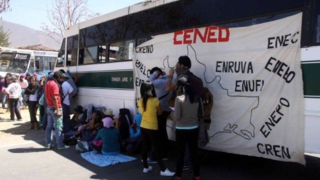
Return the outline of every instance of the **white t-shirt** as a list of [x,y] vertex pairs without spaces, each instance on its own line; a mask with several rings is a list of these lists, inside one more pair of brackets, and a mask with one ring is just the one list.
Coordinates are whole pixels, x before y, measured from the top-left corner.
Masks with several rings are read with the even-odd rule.
[[9,98],[12,99],[16,99],[20,97],[21,93],[21,88],[20,84],[15,82],[16,83],[11,83],[5,90],[8,95],[9,93]]
[[63,98],[64,97],[63,104],[70,106],[70,103],[69,94],[73,92],[73,89],[71,85],[66,81],[64,81],[61,87],[62,87],[63,95],[63,97],[60,98]]
[[34,94],[30,94],[29,97],[29,101],[37,101],[37,96],[38,90],[36,90]]

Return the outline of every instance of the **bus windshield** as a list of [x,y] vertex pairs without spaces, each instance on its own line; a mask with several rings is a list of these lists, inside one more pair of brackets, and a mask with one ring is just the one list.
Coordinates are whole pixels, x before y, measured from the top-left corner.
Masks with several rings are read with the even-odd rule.
[[26,72],[30,57],[31,56],[27,54],[15,53],[2,53],[0,57],[0,64],[1,62],[0,70],[5,72],[18,73],[24,73]]

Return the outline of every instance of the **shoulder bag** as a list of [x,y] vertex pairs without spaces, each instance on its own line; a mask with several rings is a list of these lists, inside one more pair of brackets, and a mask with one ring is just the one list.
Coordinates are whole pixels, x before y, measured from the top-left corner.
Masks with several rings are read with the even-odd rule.
[[205,147],[209,142],[209,138],[208,133],[206,129],[206,126],[204,122],[203,116],[204,112],[203,114],[203,107],[202,100],[199,96],[198,116],[199,124],[198,145],[198,147]]

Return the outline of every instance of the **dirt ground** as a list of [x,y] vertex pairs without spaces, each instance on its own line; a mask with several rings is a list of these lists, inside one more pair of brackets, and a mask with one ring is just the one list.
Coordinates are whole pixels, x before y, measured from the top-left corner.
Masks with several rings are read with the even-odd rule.
[[22,121],[10,121],[10,114],[9,110],[7,113],[6,109],[4,109],[0,108],[0,118],[1,116],[0,123],[0,138],[10,135],[19,135],[24,134],[28,132],[30,127],[30,123],[29,112],[27,108],[23,108],[21,109]]

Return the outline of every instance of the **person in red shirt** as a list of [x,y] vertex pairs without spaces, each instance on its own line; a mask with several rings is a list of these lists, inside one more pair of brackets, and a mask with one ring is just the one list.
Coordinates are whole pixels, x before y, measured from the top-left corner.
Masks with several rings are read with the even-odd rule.
[[62,91],[60,87],[59,82],[62,82],[65,75],[61,72],[60,71],[56,71],[55,73],[54,71],[53,79],[50,80],[46,83],[45,88],[45,98],[47,105],[47,124],[45,132],[46,146],[47,149],[51,149],[53,147],[52,144],[52,136],[51,134],[54,126],[55,135],[56,139],[56,142],[58,149],[65,149],[70,147],[63,144],[63,132],[62,134],[63,127],[62,110],[61,97]]

